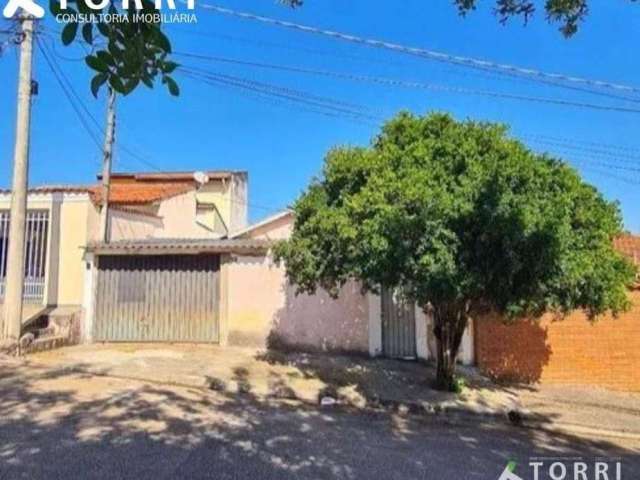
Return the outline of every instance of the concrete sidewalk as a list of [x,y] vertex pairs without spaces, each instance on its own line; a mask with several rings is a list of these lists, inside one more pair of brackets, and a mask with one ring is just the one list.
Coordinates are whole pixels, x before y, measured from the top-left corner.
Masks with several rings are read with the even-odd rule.
[[528,418],[529,423],[538,426],[559,426],[576,431],[606,431],[612,434],[629,435],[640,439],[640,393],[618,392],[592,386],[582,385],[536,385],[529,387],[514,388],[510,390],[518,396],[521,406]]
[[[409,479],[496,479],[510,460],[524,467],[532,457],[571,461],[578,456],[591,464],[596,460],[613,459],[622,463],[622,479],[638,478],[640,474],[640,442],[618,438],[587,437],[559,432],[517,428],[486,422],[454,424],[440,417],[403,416],[383,411],[348,411],[277,400],[259,401],[248,395],[232,395],[200,388],[174,386],[88,374],[53,367],[42,367],[21,359],[0,359],[0,478],[59,479],[67,478],[116,479],[235,479],[254,478],[263,480],[372,479],[404,480]],[[523,478],[530,479],[523,468],[517,471]]]
[[402,412],[444,416],[453,419],[506,423],[508,412],[518,411],[525,426],[575,433],[588,437],[613,436],[640,439],[640,395],[615,392],[584,386],[537,386],[517,387],[496,385],[467,367],[459,370],[468,386],[461,395],[433,390],[430,385],[435,373],[431,365],[385,359],[373,359],[333,355],[269,352],[262,352],[254,349],[192,345],[108,344],[74,346],[27,356],[26,362],[35,365],[118,378],[218,391],[230,397],[250,398],[261,402],[277,400],[300,402],[309,405],[318,405],[323,397],[335,398],[341,406],[360,409],[381,408]]
[[338,404],[354,408],[387,408],[404,412],[457,415],[479,415],[506,420],[506,412],[518,407],[517,395],[502,387],[498,387],[466,368],[462,372],[468,386],[461,395],[433,390],[430,386],[435,370],[429,365],[385,359],[373,359],[338,356],[266,352],[243,348],[184,345],[110,344],[74,346],[27,356],[28,362],[41,366],[70,369],[87,373],[187,387],[207,388],[233,395],[251,396],[258,400],[276,399],[293,400],[316,405],[324,398],[329,397],[337,400]]

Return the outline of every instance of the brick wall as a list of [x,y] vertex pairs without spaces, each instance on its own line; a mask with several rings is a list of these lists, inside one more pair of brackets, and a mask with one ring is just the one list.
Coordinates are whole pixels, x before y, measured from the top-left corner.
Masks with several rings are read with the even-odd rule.
[[582,313],[576,312],[562,320],[554,320],[547,315],[538,322],[524,321],[506,325],[495,317],[476,319],[476,360],[479,367],[491,376],[500,380],[551,383],[572,383],[596,385],[617,390],[640,391],[640,289],[631,293],[632,309],[618,318],[604,317],[591,324]]

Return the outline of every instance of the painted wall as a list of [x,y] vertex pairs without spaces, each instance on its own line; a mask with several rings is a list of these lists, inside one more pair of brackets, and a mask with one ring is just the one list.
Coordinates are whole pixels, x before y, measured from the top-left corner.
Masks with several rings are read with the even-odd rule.
[[[251,257],[232,256],[226,270],[227,303],[226,309],[229,344],[252,345],[272,345],[320,350],[347,351],[367,353],[369,348],[369,310],[367,297],[362,295],[356,283],[350,283],[343,288],[338,299],[332,299],[326,292],[320,291],[315,295],[296,295],[293,287],[286,282],[284,267],[274,264],[271,256]],[[246,237],[261,239],[286,239],[291,233],[293,216],[289,215],[249,232]]]
[[239,230],[247,226],[248,218],[248,199],[247,184],[248,178],[246,173],[234,173],[232,178],[224,181],[218,180],[213,180],[199,188],[196,193],[196,198],[199,203],[211,204],[215,204],[222,218],[230,232]]
[[293,287],[287,284],[283,268],[274,264],[269,256],[255,257],[233,256],[227,268],[227,342],[233,345],[272,346],[301,348],[317,350],[363,352],[368,352],[368,305],[366,297],[362,295],[357,284],[351,283],[345,286],[337,300],[331,299],[327,293],[321,291],[314,295],[295,295]]
[[138,214],[114,209],[109,211],[110,221],[110,237],[111,241],[138,239],[153,237],[155,230],[162,227],[162,222],[160,218],[155,218],[148,215]]
[[157,213],[162,222],[162,227],[153,231],[153,237],[158,238],[200,238],[211,237],[212,233],[199,225],[196,221],[196,193],[193,191],[169,198],[160,202]]
[[[87,194],[73,193],[49,193],[45,194],[29,194],[27,206],[28,210],[49,210],[49,226],[47,252],[47,281],[43,303],[51,305],[81,305],[83,296],[84,263],[83,258],[87,236],[90,230],[90,217],[93,207]],[[10,209],[10,195],[3,195],[0,199],[0,209]]]
[[57,294],[57,305],[81,305],[83,297],[84,272],[85,266],[83,258],[89,227],[89,217],[93,208],[88,196],[74,198],[70,197],[63,199],[60,210],[60,222]]

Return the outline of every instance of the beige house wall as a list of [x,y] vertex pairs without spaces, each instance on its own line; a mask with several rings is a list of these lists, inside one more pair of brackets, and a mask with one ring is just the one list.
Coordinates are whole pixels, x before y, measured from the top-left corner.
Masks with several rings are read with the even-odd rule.
[[[332,351],[369,352],[369,303],[367,297],[361,294],[359,286],[354,282],[345,285],[336,300],[323,291],[319,291],[314,295],[296,295],[294,287],[286,282],[284,267],[274,264],[271,255],[252,257],[234,255],[229,258],[222,272],[222,284],[226,294],[226,304],[222,310],[222,323],[226,325],[227,334],[226,339],[229,344],[261,346],[276,345],[283,347],[292,347]],[[292,215],[287,215],[247,233],[248,238],[282,239],[289,237],[292,226]]]
[[83,258],[89,229],[89,216],[93,207],[87,195],[76,198],[63,198],[60,210],[59,255],[56,305],[81,305],[83,300],[84,282],[84,262]]
[[155,230],[162,227],[162,222],[160,218],[156,218],[148,215],[140,214],[112,209],[109,214],[110,218],[110,237],[111,241],[138,239],[143,239],[153,237]]
[[232,345],[293,347],[334,351],[368,352],[368,326],[369,318],[367,297],[361,294],[359,286],[354,282],[345,285],[336,300],[323,291],[319,291],[314,295],[296,295],[294,288],[286,282],[284,268],[274,264],[270,256],[251,257],[245,256],[232,256],[225,272],[227,277],[225,282],[227,298],[226,312],[227,318],[227,343]]
[[[79,193],[37,193],[28,195],[27,210],[47,210],[49,214],[49,227],[47,243],[47,278],[45,286],[44,304],[53,305],[82,305],[83,294],[84,263],[83,258],[87,237],[90,231],[90,216],[94,209],[87,194]],[[0,200],[0,209],[10,209],[10,195],[1,195]]]
[[195,193],[197,202],[207,204],[215,204],[215,205],[230,233],[246,227],[248,219],[247,212],[248,210],[247,173],[234,173],[230,179],[224,180],[215,180],[201,186]]

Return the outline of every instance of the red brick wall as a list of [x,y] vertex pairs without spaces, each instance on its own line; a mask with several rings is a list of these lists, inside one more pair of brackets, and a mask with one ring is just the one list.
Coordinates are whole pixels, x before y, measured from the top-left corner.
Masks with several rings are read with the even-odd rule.
[[506,325],[494,317],[477,319],[475,341],[477,365],[486,373],[499,380],[551,383],[572,383],[596,385],[618,390],[640,391],[640,289],[631,293],[633,308],[617,318],[604,317],[591,324],[583,313],[577,312],[562,320],[553,320],[549,315],[538,321],[523,321]]

